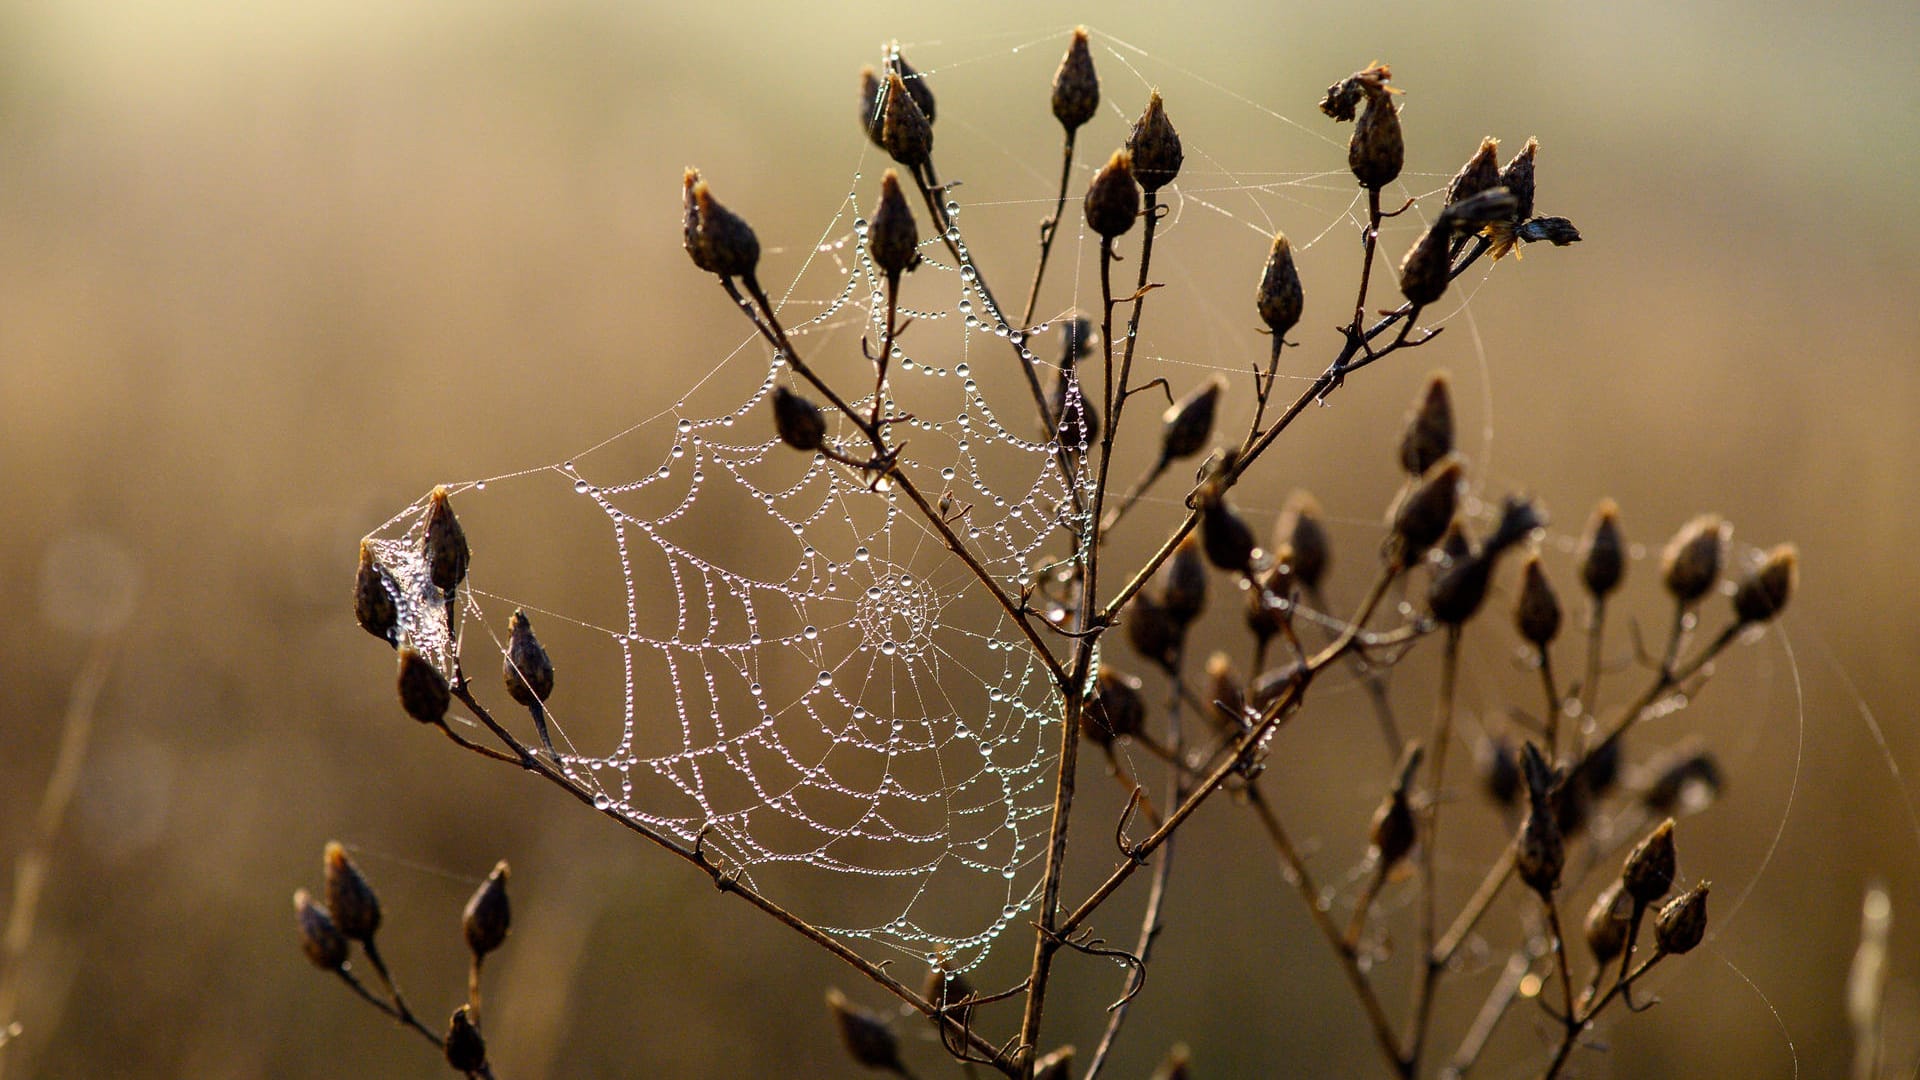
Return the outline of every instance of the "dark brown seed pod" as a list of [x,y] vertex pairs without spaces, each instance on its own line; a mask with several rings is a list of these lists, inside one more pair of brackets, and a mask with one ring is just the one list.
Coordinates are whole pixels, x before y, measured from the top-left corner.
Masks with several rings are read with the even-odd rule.
[[726,278],[751,276],[755,271],[761,249],[753,229],[741,218],[714,199],[708,186],[695,169],[688,168],[683,175],[683,241],[686,250],[698,269]]
[[1226,379],[1217,373],[1162,412],[1161,464],[1192,457],[1205,448],[1213,426],[1219,400],[1226,387]]
[[1500,168],[1497,159],[1498,139],[1488,135],[1482,141],[1476,151],[1449,183],[1446,196],[1446,206],[1450,207],[1499,184]]
[[936,121],[936,102],[929,80],[909,64],[895,46],[890,59],[890,66],[898,72],[910,97],[930,125]]
[[554,671],[550,658],[533,632],[524,610],[516,610],[510,620],[509,639],[503,671],[505,685],[511,697],[522,706],[531,710],[540,710],[553,691]]
[[1285,548],[1291,551],[1286,561],[1295,580],[1305,589],[1313,591],[1319,588],[1331,563],[1331,541],[1323,523],[1320,505],[1310,493],[1303,490],[1295,490],[1289,494],[1275,525],[1275,551]]
[[1185,632],[1184,625],[1175,619],[1159,601],[1145,591],[1141,591],[1132,598],[1123,610],[1122,621],[1130,645],[1140,657],[1168,671],[1172,670]]
[[1469,553],[1457,559],[1444,571],[1435,576],[1428,590],[1428,607],[1435,619],[1445,626],[1459,627],[1475,615],[1484,602],[1497,553],[1483,550]]
[[1087,29],[1082,26],[1075,28],[1067,51],[1054,77],[1051,102],[1053,114],[1069,134],[1093,118],[1099,105],[1099,84],[1091,55]]
[[1547,518],[1536,503],[1526,496],[1508,495],[1502,499],[1501,514],[1494,532],[1488,537],[1484,547],[1490,552],[1504,552],[1546,526]]
[[1436,572],[1443,572],[1466,560],[1473,551],[1473,543],[1465,523],[1456,517],[1450,524],[1435,549],[1439,565]]
[[936,966],[930,969],[922,987],[922,997],[939,1009],[964,1029],[969,1025],[973,1009],[970,999],[976,994],[975,988],[965,976],[957,973],[951,974]]
[[445,1059],[454,1070],[469,1075],[481,1072],[487,1066],[487,1055],[485,1043],[481,1033],[472,1018],[470,1005],[463,1005],[452,1013],[444,1043]]
[[1065,1045],[1049,1053],[1034,1063],[1033,1080],[1070,1080],[1072,1066],[1076,1053],[1075,1046]]
[[1258,548],[1254,533],[1242,517],[1226,505],[1224,498],[1216,496],[1204,500],[1201,507],[1200,528],[1203,549],[1209,561],[1222,570],[1240,574],[1249,573]]
[[1190,532],[1178,545],[1157,573],[1162,606],[1168,617],[1183,628],[1199,615],[1205,606],[1207,583],[1206,564],[1197,538]]
[[1631,851],[1624,863],[1621,878],[1627,893],[1642,906],[1650,905],[1665,896],[1671,888],[1677,871],[1676,849],[1673,837],[1674,821],[1669,817],[1659,825]]
[[1530,137],[1520,151],[1500,172],[1499,184],[1507,188],[1515,198],[1515,206],[1511,216],[1514,221],[1523,221],[1533,216],[1535,192],[1535,159],[1538,147],[1537,139]]
[[1282,338],[1298,323],[1303,310],[1304,294],[1291,249],[1291,243],[1284,233],[1275,233],[1268,259],[1263,269],[1256,295],[1256,304],[1261,319],[1276,338]]
[[399,647],[397,686],[403,709],[415,719],[423,723],[437,724],[442,723],[451,703],[451,693],[447,680],[438,669],[410,646],[404,644]]
[[1094,688],[1083,709],[1081,727],[1083,736],[1102,746],[1109,746],[1117,738],[1135,736],[1143,730],[1145,718],[1145,705],[1140,695],[1138,681],[1106,665],[1101,665],[1096,676]]
[[1215,652],[1208,657],[1205,667],[1207,678],[1206,699],[1213,707],[1208,713],[1208,718],[1222,730],[1237,734],[1242,727],[1245,705],[1242,679],[1234,669],[1230,658],[1223,652]]
[[1357,121],[1349,146],[1349,166],[1362,187],[1377,191],[1396,180],[1404,164],[1404,144],[1401,126],[1388,84],[1391,74],[1387,65],[1377,64],[1353,76],[1365,98],[1366,106]]
[[838,989],[829,989],[826,999],[836,1030],[847,1053],[855,1062],[866,1068],[905,1074],[904,1065],[900,1057],[898,1039],[881,1016],[853,1004]]
[[323,908],[315,902],[308,891],[302,887],[292,894],[303,952],[314,965],[324,971],[334,972],[340,970],[348,961],[349,943]]
[[1304,671],[1303,665],[1297,661],[1270,669],[1255,676],[1249,683],[1246,695],[1249,710],[1263,713],[1281,699],[1291,688],[1299,683]]
[[890,284],[897,285],[900,274],[914,268],[919,262],[918,246],[919,236],[916,222],[900,188],[898,174],[894,169],[887,169],[882,177],[880,201],[870,221],[868,237],[869,250],[876,265],[887,275]]
[[1524,883],[1544,899],[1550,900],[1558,885],[1565,861],[1564,841],[1551,796],[1554,778],[1537,748],[1531,742],[1522,746],[1522,768],[1526,778],[1529,795],[1529,812],[1522,826],[1516,847],[1515,862],[1516,871]]
[[1391,513],[1391,527],[1402,564],[1412,564],[1443,536],[1454,518],[1464,464],[1457,455],[1450,455],[1432,466],[1417,484],[1406,490]]
[[1620,881],[1616,880],[1597,896],[1585,919],[1584,928],[1586,942],[1597,963],[1603,966],[1618,957],[1625,948],[1632,921],[1633,901]]
[[1471,235],[1490,225],[1510,226],[1516,201],[1507,188],[1496,186],[1464,199],[1445,208],[1440,216],[1452,225],[1454,235]]
[[1416,742],[1409,745],[1402,758],[1395,785],[1377,808],[1371,821],[1369,833],[1370,854],[1380,871],[1384,872],[1401,862],[1412,850],[1418,835],[1411,802],[1411,783],[1423,757],[1423,748]]
[[444,486],[436,486],[430,497],[423,546],[432,582],[439,590],[450,595],[463,582],[469,567],[470,553],[464,533],[451,506],[448,492]]
[[819,408],[806,398],[781,386],[774,389],[771,400],[777,433],[783,442],[797,450],[812,452],[821,449],[825,442],[826,422]]
[[875,146],[885,149],[882,139],[882,122],[885,84],[881,81],[875,68],[868,64],[860,70],[861,126]]
[[1663,584],[1678,603],[1685,605],[1695,603],[1711,589],[1719,577],[1724,549],[1732,530],[1718,515],[1703,514],[1689,521],[1674,535],[1662,553]]
[[1582,582],[1589,594],[1598,599],[1603,599],[1617,588],[1623,579],[1626,566],[1626,544],[1619,525],[1617,504],[1609,497],[1598,504],[1583,536],[1578,553],[1579,570]]
[[1404,426],[1399,448],[1399,460],[1404,470],[1415,477],[1422,475],[1438,461],[1452,451],[1454,444],[1454,427],[1450,396],[1450,377],[1442,371],[1432,375],[1410,411]]
[[915,169],[929,160],[933,143],[931,122],[897,71],[890,71],[886,76],[882,98],[880,144],[897,163]]
[[1545,574],[1540,558],[1536,555],[1529,557],[1523,568],[1521,589],[1515,608],[1516,626],[1522,638],[1540,650],[1544,650],[1557,636],[1562,622],[1562,612],[1556,596]]
[[1133,126],[1125,147],[1130,155],[1135,179],[1147,193],[1154,193],[1176,178],[1183,162],[1183,153],[1180,139],[1165,111],[1161,96],[1157,90],[1151,92],[1148,104]]
[[1659,952],[1671,955],[1684,954],[1698,945],[1704,938],[1708,923],[1707,912],[1707,900],[1712,882],[1704,881],[1665,904],[1655,922],[1655,943]]
[[1349,122],[1354,120],[1364,96],[1358,77],[1354,75],[1337,81],[1330,85],[1318,107],[1324,114],[1337,122]]
[[1519,241],[1529,243],[1544,241],[1550,242],[1554,246],[1566,246],[1583,240],[1579,230],[1570,220],[1564,217],[1535,217],[1524,222],[1515,229],[1515,236]]
[[1797,550],[1792,544],[1782,544],[1768,552],[1759,566],[1739,582],[1734,595],[1733,603],[1738,620],[1743,624],[1763,623],[1775,619],[1787,605],[1797,585]]
[[464,909],[462,917],[462,933],[475,959],[483,958],[504,943],[511,928],[511,912],[507,889],[509,866],[505,860],[500,860],[487,878],[471,896]]
[[385,575],[375,563],[370,545],[364,539],[359,546],[359,560],[354,593],[354,605],[356,620],[367,632],[392,644],[398,641],[398,612]]
[[1140,190],[1133,177],[1130,158],[1125,149],[1114,153],[1107,164],[1098,170],[1090,183],[1084,202],[1084,209],[1088,225],[1097,235],[1110,240],[1130,230],[1140,211]]
[[1642,803],[1651,813],[1668,815],[1696,812],[1717,798],[1724,784],[1723,774],[1712,754],[1704,750],[1676,755],[1651,767],[1653,778],[1641,796]]
[[1453,231],[1452,221],[1444,215],[1431,224],[1404,257],[1399,270],[1399,283],[1402,293],[1411,303],[1422,306],[1434,303],[1445,294],[1450,280],[1450,249]]
[[1248,627],[1262,645],[1284,629],[1290,617],[1290,609],[1283,606],[1291,597],[1293,582],[1287,563],[1291,551],[1283,547],[1275,552],[1275,564],[1256,576],[1252,588],[1247,589],[1247,606],[1246,619]]
[[349,858],[343,846],[336,842],[329,842],[324,848],[324,894],[326,907],[334,925],[347,939],[364,942],[369,941],[378,930],[381,920],[381,911],[377,896],[370,884]]
[[1482,739],[1476,746],[1476,764],[1482,790],[1496,805],[1509,806],[1515,803],[1521,793],[1523,782],[1518,758],[1511,744],[1503,736],[1495,735]]

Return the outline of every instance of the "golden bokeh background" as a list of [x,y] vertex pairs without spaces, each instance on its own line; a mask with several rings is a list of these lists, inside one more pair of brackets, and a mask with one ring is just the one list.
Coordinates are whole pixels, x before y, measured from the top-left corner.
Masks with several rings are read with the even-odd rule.
[[[1695,510],[1724,511],[1747,544],[1800,543],[1805,577],[1784,631],[1735,650],[1696,706],[1646,739],[1645,752],[1695,734],[1728,766],[1724,801],[1681,827],[1682,871],[1715,882],[1716,938],[1658,981],[1659,1008],[1603,1030],[1609,1052],[1579,1058],[1587,1075],[1836,1075],[1851,1055],[1842,996],[1864,888],[1881,880],[1894,895],[1893,1066],[1920,1057],[1920,835],[1905,777],[1920,769],[1914,541],[1920,453],[1920,225],[1910,197],[1920,157],[1920,16],[1906,3],[1346,5],[904,5],[95,2],[0,5],[0,683],[8,750],[0,764],[0,870],[28,850],[74,681],[97,648],[110,662],[72,806],[57,831],[37,925],[16,965],[21,1033],[0,1055],[16,1076],[433,1076],[442,1063],[309,968],[298,952],[286,896],[317,881],[323,841],[349,843],[388,905],[387,952],[423,1014],[442,1018],[463,993],[458,907],[497,857],[512,861],[516,930],[489,970],[488,1030],[500,1076],[848,1075],[820,1000],[831,982],[878,1006],[852,973],[553,791],[453,748],[405,719],[391,701],[391,657],[351,623],[346,597],[357,539],[433,485],[553,463],[658,412],[743,339],[745,327],[677,249],[679,171],[696,161],[760,231],[770,280],[789,279],[863,167],[852,74],[896,36],[941,92],[941,171],[968,179],[970,238],[995,281],[1024,283],[1059,150],[1044,91],[1072,23],[1091,21],[1109,94],[1130,115],[1155,83],[1196,154],[1142,342],[1178,386],[1265,355],[1249,303],[1267,215],[1310,247],[1299,375],[1330,346],[1357,261],[1339,176],[1345,133],[1313,110],[1326,83],[1382,57],[1404,87],[1411,191],[1432,190],[1486,134],[1541,138],[1540,208],[1575,220],[1586,242],[1499,265],[1437,343],[1368,371],[1301,423],[1241,502],[1263,519],[1296,483],[1313,488],[1342,527],[1342,591],[1354,593],[1394,482],[1389,440],[1428,368],[1452,369],[1476,484],[1538,493],[1568,538],[1603,494],[1620,500],[1631,537],[1654,547]],[[1371,1075],[1379,1068],[1358,1011],[1253,829],[1222,800],[1183,846],[1160,950],[1114,1075],[1143,1076],[1172,1040],[1193,1045],[1198,1076]],[[1268,782],[1327,879],[1342,882],[1386,778],[1358,695],[1335,695],[1278,749]],[[1047,1038],[1091,1044],[1119,974],[1069,957]],[[1466,709],[1491,713],[1518,678],[1504,626],[1472,634]],[[1102,835],[1119,805],[1092,762],[1071,894],[1112,865]],[[1530,1075],[1549,1024],[1531,1005],[1507,1020],[1484,1075]],[[1462,894],[1500,836],[1462,775],[1455,798]],[[1492,970],[1447,983],[1439,1030],[1461,1031]],[[1245,170],[1334,174],[1309,190],[1250,196]],[[1065,307],[1093,249],[1066,247],[1043,308]],[[900,1024],[924,1076],[944,1071],[920,1024]],[[1630,575],[1643,623],[1658,626],[1649,561]],[[1008,939],[984,983],[1014,979],[1028,942]],[[1099,154],[1123,136],[1110,108],[1082,137]],[[1138,889],[1100,929],[1131,938]],[[1423,718],[1422,674],[1407,677],[1402,708]],[[1396,260],[1411,224],[1383,243]]]

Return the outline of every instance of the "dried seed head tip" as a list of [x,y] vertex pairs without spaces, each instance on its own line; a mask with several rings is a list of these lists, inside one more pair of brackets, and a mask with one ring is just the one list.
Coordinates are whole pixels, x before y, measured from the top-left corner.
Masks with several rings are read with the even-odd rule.
[[1391,71],[1384,65],[1376,65],[1354,75],[1354,79],[1365,98],[1366,108],[1360,115],[1350,140],[1349,163],[1351,170],[1362,187],[1377,191],[1397,179],[1404,163],[1403,133],[1388,85]]
[[535,636],[524,610],[516,610],[510,621],[510,632],[503,673],[506,689],[516,702],[528,709],[539,709],[552,693],[554,682],[554,669],[548,654]]
[[783,442],[798,450],[812,452],[821,449],[825,442],[826,422],[820,410],[808,399],[782,386],[774,389],[772,401],[777,433]]
[[1536,554],[1526,561],[1522,574],[1522,583],[1515,610],[1516,625],[1522,638],[1539,649],[1544,649],[1557,637],[1562,619],[1562,612],[1556,596],[1545,574],[1540,558]]
[[293,897],[303,952],[314,965],[324,971],[339,971],[348,959],[349,943],[322,907],[315,902],[305,888],[296,890]]
[[1538,147],[1537,139],[1530,137],[1519,153],[1501,170],[1498,182],[1513,194],[1516,204],[1512,215],[1515,220],[1524,220],[1533,216],[1535,192],[1535,159]]
[[1157,90],[1151,92],[1149,102],[1139,119],[1134,124],[1127,142],[1127,149],[1131,156],[1134,175],[1142,187],[1151,195],[1175,179],[1183,162],[1183,153],[1180,139],[1165,111],[1161,97]]
[[1140,192],[1132,173],[1131,159],[1125,149],[1114,153],[1107,164],[1097,172],[1090,183],[1084,202],[1084,210],[1088,225],[1097,235],[1110,240],[1130,230],[1140,211]]
[[900,75],[909,94],[930,125],[936,121],[936,103],[930,82],[906,61],[896,45],[890,47],[889,65]]
[[1663,552],[1663,580],[1666,588],[1681,605],[1695,603],[1710,590],[1719,577],[1724,548],[1731,534],[1731,528],[1717,514],[1703,514],[1686,523],[1674,536]]
[[904,1073],[897,1038],[881,1017],[851,1003],[838,989],[829,989],[826,1001],[845,1050],[855,1062],[867,1068]]
[[329,842],[324,848],[324,892],[326,908],[334,924],[347,939],[365,942],[371,939],[379,927],[381,919],[380,905],[371,885],[349,858],[343,846],[337,842]]
[[1432,375],[1410,411],[1404,426],[1399,449],[1400,464],[1412,476],[1420,476],[1451,451],[1454,443],[1454,425],[1450,397],[1450,378],[1445,372],[1437,372]]
[[933,136],[930,120],[896,69],[888,73],[882,106],[880,144],[895,161],[911,168],[921,165],[930,158]]
[[1669,817],[1631,851],[1624,864],[1621,879],[1629,895],[1642,906],[1650,905],[1666,895],[1673,885],[1677,867],[1676,849],[1673,837],[1674,821]]
[[424,539],[424,550],[433,584],[444,593],[450,594],[463,582],[469,567],[470,554],[465,534],[452,509],[447,489],[437,485],[430,496]]
[[861,109],[860,118],[863,129],[874,144],[884,149],[882,141],[882,122],[885,85],[881,81],[875,68],[869,64],[861,67],[860,76]]
[[1449,455],[1433,465],[1399,501],[1392,514],[1391,527],[1399,547],[1399,555],[1404,563],[1411,564],[1443,536],[1454,517],[1464,465],[1458,455]]
[[1190,532],[1179,544],[1157,575],[1160,579],[1161,603],[1168,616],[1183,628],[1199,615],[1205,606],[1207,581],[1205,561],[1197,537]]
[[1522,763],[1529,791],[1529,812],[1522,826],[1515,854],[1515,868],[1523,882],[1545,899],[1549,899],[1558,886],[1565,859],[1564,839],[1550,794],[1554,779],[1538,749],[1530,742],[1522,747]]
[[913,268],[919,261],[918,250],[919,236],[915,220],[900,187],[897,171],[889,168],[882,176],[880,202],[871,220],[868,236],[868,244],[873,260],[892,282],[896,282],[900,274]]
[[725,278],[751,276],[755,271],[761,248],[753,229],[742,219],[717,201],[696,169],[688,168],[683,176],[683,242],[688,254],[699,269]]
[[409,645],[402,645],[399,649],[397,687],[404,710],[415,719],[423,723],[437,724],[442,723],[451,703],[451,692],[446,679],[437,668]]
[[371,634],[392,644],[397,641],[397,608],[384,574],[375,563],[370,545],[364,539],[360,544],[354,596],[355,615],[359,624]]
[[1658,950],[1663,953],[1676,955],[1688,952],[1703,940],[1707,927],[1707,899],[1711,883],[1703,880],[1699,885],[1682,893],[1661,909],[1655,924],[1655,939]]
[[510,930],[511,914],[507,890],[509,867],[505,860],[501,860],[470,898],[462,914],[462,931],[470,950],[477,960],[497,949],[506,939]]
[[1275,338],[1282,338],[1299,322],[1303,308],[1303,291],[1288,239],[1283,233],[1276,233],[1256,292],[1256,304],[1261,318]]
[[1283,547],[1290,549],[1289,565],[1294,578],[1308,591],[1317,590],[1331,564],[1331,542],[1322,520],[1322,511],[1316,499],[1305,490],[1296,490],[1289,496],[1275,525],[1276,551]]
[[1583,585],[1593,597],[1603,599],[1618,587],[1624,577],[1626,546],[1619,524],[1617,504],[1609,497],[1598,503],[1579,548],[1579,570]]
[[1068,49],[1055,75],[1052,88],[1052,112],[1070,134],[1095,116],[1099,102],[1099,84],[1090,51],[1087,29],[1083,26],[1075,29]]
[[1497,160],[1498,139],[1491,136],[1483,138],[1477,150],[1449,183],[1445,203],[1449,207],[1498,185],[1500,170]]
[[463,1005],[452,1013],[444,1043],[445,1059],[454,1070],[470,1075],[479,1072],[486,1067],[486,1046],[480,1031],[473,1021],[469,1005]]
[[1194,456],[1205,448],[1216,414],[1218,401],[1226,388],[1226,379],[1217,373],[1163,411],[1161,459],[1162,464]]
[[1766,622],[1778,616],[1788,604],[1797,586],[1798,564],[1797,548],[1790,544],[1782,544],[1769,551],[1759,565],[1737,585],[1733,601],[1737,617],[1743,625]]

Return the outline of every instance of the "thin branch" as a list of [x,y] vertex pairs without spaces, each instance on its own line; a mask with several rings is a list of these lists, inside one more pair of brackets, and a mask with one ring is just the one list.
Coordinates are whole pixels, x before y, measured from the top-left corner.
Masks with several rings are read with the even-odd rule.
[[1443,965],[1436,963],[1437,864],[1439,808],[1443,800],[1445,769],[1452,732],[1455,689],[1459,657],[1461,631],[1449,626],[1443,655],[1434,728],[1429,744],[1432,761],[1419,855],[1422,901],[1420,932],[1421,955],[1426,961],[1414,984],[1414,998],[1410,1013],[1410,1029],[1403,1058],[1407,1075],[1416,1074],[1430,1025],[1435,985]]
[[1077,129],[1067,126],[1064,136],[1061,173],[1056,204],[1052,215],[1040,224],[1040,253],[1021,323],[1022,329],[1031,326],[1043,277],[1048,261],[1052,245],[1062,217],[1071,176]]

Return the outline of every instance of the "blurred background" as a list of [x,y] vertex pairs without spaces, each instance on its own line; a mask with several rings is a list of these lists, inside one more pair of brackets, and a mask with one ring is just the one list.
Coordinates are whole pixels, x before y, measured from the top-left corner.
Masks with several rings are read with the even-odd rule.
[[[444,1064],[309,967],[298,951],[287,895],[319,881],[322,843],[347,842],[387,903],[385,950],[421,1013],[442,1018],[464,996],[459,907],[498,857],[512,861],[516,931],[489,969],[488,1032],[500,1076],[847,1075],[820,994],[857,976],[551,789],[450,747],[394,707],[391,655],[353,625],[347,602],[357,540],[434,485],[555,463],[660,412],[741,342],[745,327],[678,250],[680,169],[696,162],[760,232],[769,282],[791,281],[871,154],[855,125],[855,71],[897,37],[940,95],[940,169],[963,180],[970,242],[1003,297],[1023,291],[1059,157],[1045,90],[1073,22],[1090,21],[1110,107],[1082,134],[1083,158],[1104,157],[1156,84],[1189,146],[1178,219],[1166,232],[1142,344],[1179,388],[1266,355],[1249,302],[1270,226],[1296,237],[1309,300],[1293,376],[1329,356],[1356,267],[1341,129],[1313,109],[1326,84],[1379,57],[1404,88],[1410,194],[1438,188],[1485,134],[1541,140],[1539,210],[1573,218],[1587,239],[1463,278],[1438,342],[1367,371],[1303,422],[1240,500],[1262,527],[1293,485],[1314,489],[1338,527],[1337,595],[1357,595],[1396,482],[1391,440],[1428,369],[1451,368],[1475,484],[1537,493],[1566,542],[1602,495],[1619,500],[1629,536],[1655,550],[1694,511],[1723,511],[1745,544],[1799,543],[1805,577],[1783,630],[1733,650],[1696,706],[1649,733],[1635,757],[1694,736],[1715,749],[1728,773],[1724,799],[1681,827],[1683,873],[1715,880],[1715,938],[1658,980],[1659,1008],[1603,1029],[1607,1051],[1576,1058],[1585,1075],[1835,1075],[1851,1055],[1842,995],[1865,887],[1883,881],[1894,896],[1891,1070],[1905,1075],[1919,1055],[1920,834],[1906,777],[1920,767],[1914,557],[1920,323],[1912,176],[1920,158],[1920,18],[1912,4],[1387,4],[1335,7],[981,4],[234,3],[0,3],[0,674],[8,752],[0,760],[0,871],[23,859],[89,656],[106,671],[70,807],[54,836],[37,923],[12,968],[20,1033],[0,1054],[14,1076],[435,1076]],[[1160,950],[1113,1075],[1144,1075],[1175,1039],[1192,1045],[1197,1075],[1373,1075],[1379,1068],[1356,1005],[1245,816],[1222,800],[1182,848]],[[1344,692],[1289,737],[1268,784],[1323,877],[1344,889],[1387,775],[1360,695]],[[1121,979],[1109,966],[1066,958],[1047,1039],[1091,1045]],[[1504,625],[1471,633],[1463,710],[1490,713],[1522,679]],[[1501,832],[1459,769],[1456,886],[1463,896]],[[1484,1075],[1531,1075],[1550,1024],[1529,1006],[1501,1028]],[[1504,955],[1496,949],[1442,991],[1439,1045],[1452,1046]],[[1064,235],[1041,309],[1064,310],[1094,261]],[[1099,826],[1075,850],[1073,894],[1111,867]],[[1653,563],[1640,561],[1624,611],[1659,624]],[[1013,982],[1030,946],[1005,940],[982,984]],[[922,1076],[947,1070],[920,1024],[901,1023]],[[1142,890],[1132,890],[1102,932],[1130,940]],[[761,374],[752,348],[727,370],[743,400]],[[1110,822],[1120,800],[1091,781],[1086,813]],[[1229,641],[1237,605],[1216,602],[1206,633]],[[1409,674],[1402,708],[1418,722],[1431,702]],[[563,611],[606,604],[586,574]],[[1382,244],[1396,262],[1417,226],[1408,218]],[[1298,188],[1247,185],[1331,173]]]

